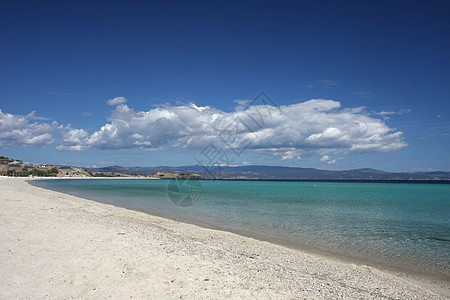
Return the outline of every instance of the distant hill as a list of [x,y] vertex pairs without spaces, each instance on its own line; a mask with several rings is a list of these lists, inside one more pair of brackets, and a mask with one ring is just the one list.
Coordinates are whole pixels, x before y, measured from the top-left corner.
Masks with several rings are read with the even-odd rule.
[[206,167],[197,165],[173,167],[166,166],[150,167],[125,167],[116,165],[112,166],[97,168],[79,168],[72,166],[57,166],[41,164],[35,165],[21,162],[22,161],[0,156],[0,175],[17,176],[26,176],[30,175],[41,176],[59,176],[82,177],[100,176],[117,177],[130,175],[145,176],[156,178],[201,179],[229,179],[252,180],[343,180],[406,181],[419,180],[430,181],[448,181],[450,184],[450,172],[443,171],[403,173],[389,172],[368,168],[339,171],[323,170],[312,168],[255,165],[218,167],[220,166]]
[[0,175],[4,176],[21,177],[35,176],[38,177],[81,177],[91,177],[92,175],[88,173],[88,172],[81,168],[74,168],[67,166],[58,166],[46,164],[38,164],[24,163],[23,161],[6,157],[4,156],[0,156]]
[[248,179],[271,180],[450,180],[450,172],[442,172],[444,171],[432,172],[398,173],[381,171],[367,168],[341,171],[321,170],[313,168],[274,166],[248,165],[250,166],[218,167],[187,166],[173,167],[162,166],[156,167],[135,167],[131,168],[118,166],[114,166],[99,168],[89,168],[88,171],[93,172],[113,172],[134,175],[151,175],[160,172],[172,172],[201,174],[207,179]]

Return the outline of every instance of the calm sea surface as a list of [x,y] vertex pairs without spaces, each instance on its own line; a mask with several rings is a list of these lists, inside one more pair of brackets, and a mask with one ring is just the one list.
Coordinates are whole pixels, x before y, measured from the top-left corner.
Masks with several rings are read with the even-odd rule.
[[220,229],[299,248],[320,251],[324,253],[357,259],[450,282],[450,184],[371,183],[248,181],[200,181],[128,179],[62,179],[31,181],[34,185],[98,201],[212,228]]

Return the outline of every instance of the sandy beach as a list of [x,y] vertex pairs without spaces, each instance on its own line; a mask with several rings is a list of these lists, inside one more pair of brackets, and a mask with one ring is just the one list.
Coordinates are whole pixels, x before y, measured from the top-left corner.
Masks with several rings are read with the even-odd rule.
[[106,298],[123,299],[302,299],[443,299],[450,298],[450,286],[405,274],[384,271],[376,268],[291,249],[226,232],[208,229],[92,201],[32,186],[24,179],[0,177],[0,299],[102,299]]

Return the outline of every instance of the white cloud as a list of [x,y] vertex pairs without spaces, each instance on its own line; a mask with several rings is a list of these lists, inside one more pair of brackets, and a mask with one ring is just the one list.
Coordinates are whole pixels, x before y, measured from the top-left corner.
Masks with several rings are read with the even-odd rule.
[[235,108],[235,111],[239,111],[243,110],[248,107],[248,106],[252,101],[253,100],[237,99],[233,101],[238,104]]
[[36,113],[37,112],[33,111],[31,113],[25,116],[24,117],[30,120],[34,120],[47,121],[51,120],[50,118],[36,115]]
[[[284,160],[301,158],[302,153],[329,150],[344,152],[381,152],[397,150],[407,146],[401,132],[388,127],[383,121],[364,112],[364,108],[341,108],[341,103],[333,100],[313,99],[308,101],[279,107],[264,105],[255,105],[232,112],[226,112],[206,106],[201,108],[193,104],[184,104],[176,106],[166,106],[152,109],[148,111],[136,111],[124,104],[117,105],[109,118],[109,122],[90,135],[86,131],[71,129],[65,135],[62,143],[57,149],[74,150],[99,149],[121,149],[137,147],[148,150],[155,150],[167,145],[201,150],[211,143],[224,150],[231,148],[241,151],[253,149],[257,151],[270,153]],[[328,157],[327,162],[332,163],[336,162]],[[111,101],[117,104],[121,101]]]
[[331,158],[327,155],[323,155],[321,159],[319,160],[323,162],[324,162],[330,159]]
[[413,110],[406,108],[402,108],[404,109],[400,109],[398,112],[399,116],[400,115],[406,114],[411,112]]
[[82,146],[81,145],[86,137],[88,136],[88,132],[86,130],[82,129],[72,129],[69,124],[64,130],[62,137],[62,145],[55,147],[59,150],[63,150],[76,151],[82,150]]
[[8,148],[15,145],[23,146],[27,147],[32,146],[41,146],[39,147],[47,146],[53,143],[54,139],[52,135],[59,128],[57,122],[47,123],[31,122],[31,120],[41,120],[43,119],[36,116],[34,111],[25,116],[5,113],[0,110],[0,147],[4,148]]
[[411,109],[403,108],[397,111],[395,110],[389,110],[376,112],[372,112],[372,115],[376,115],[381,116],[384,121],[390,120],[391,116],[394,115],[403,115],[411,112],[412,111]]
[[337,159],[331,159],[331,157],[327,155],[323,155],[320,160],[322,162],[326,162],[328,164],[335,164],[337,161]]
[[107,101],[107,105],[114,106],[126,103],[128,100],[126,98],[122,97],[116,97],[112,99],[110,99]]
[[201,107],[192,103],[173,106],[168,105],[144,111],[136,111],[128,106],[124,97],[118,97],[107,101],[114,107],[106,123],[91,134],[85,129],[59,125],[55,122],[32,121],[36,119],[34,111],[26,116],[16,115],[0,112],[0,147],[6,148],[13,145],[28,146],[46,146],[57,144],[57,150],[71,151],[139,148],[151,151],[169,147],[192,149],[198,151],[199,156],[208,145],[213,145],[220,151],[239,153],[254,151],[260,155],[269,155],[278,157],[282,160],[299,160],[305,155],[314,154],[319,155],[321,161],[333,164],[337,160],[330,158],[338,153],[342,156],[349,152],[382,152],[398,150],[406,146],[402,132],[389,127],[382,119],[383,114],[376,116],[365,111],[364,107],[342,108],[339,101],[316,99],[279,107],[267,105],[257,105],[243,106],[244,102],[238,102],[238,110],[227,112],[208,106]]
[[211,108],[208,106],[200,107],[196,105],[193,103],[191,103],[191,107],[197,110],[197,111],[201,112],[205,110]]
[[301,160],[301,156],[300,155],[297,151],[293,150],[287,150],[280,156],[282,156],[281,159],[284,160],[289,160],[295,158],[298,160]]

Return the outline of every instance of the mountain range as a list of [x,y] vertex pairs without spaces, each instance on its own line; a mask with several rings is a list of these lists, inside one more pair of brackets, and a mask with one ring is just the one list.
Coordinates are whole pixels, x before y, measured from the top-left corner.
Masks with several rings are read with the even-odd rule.
[[398,180],[402,181],[417,180],[450,181],[450,172],[439,171],[429,172],[415,172],[411,173],[407,172],[388,172],[367,168],[340,171],[324,170],[310,168],[275,166],[252,165],[242,166],[231,166],[221,167],[217,166],[207,167],[195,165],[190,166],[168,167],[169,166],[151,167],[131,167],[113,166],[97,168],[86,168],[91,172],[110,172],[134,175],[151,175],[158,172],[167,173],[173,172],[199,174],[206,179],[217,179],[266,180],[377,180],[381,181]]

